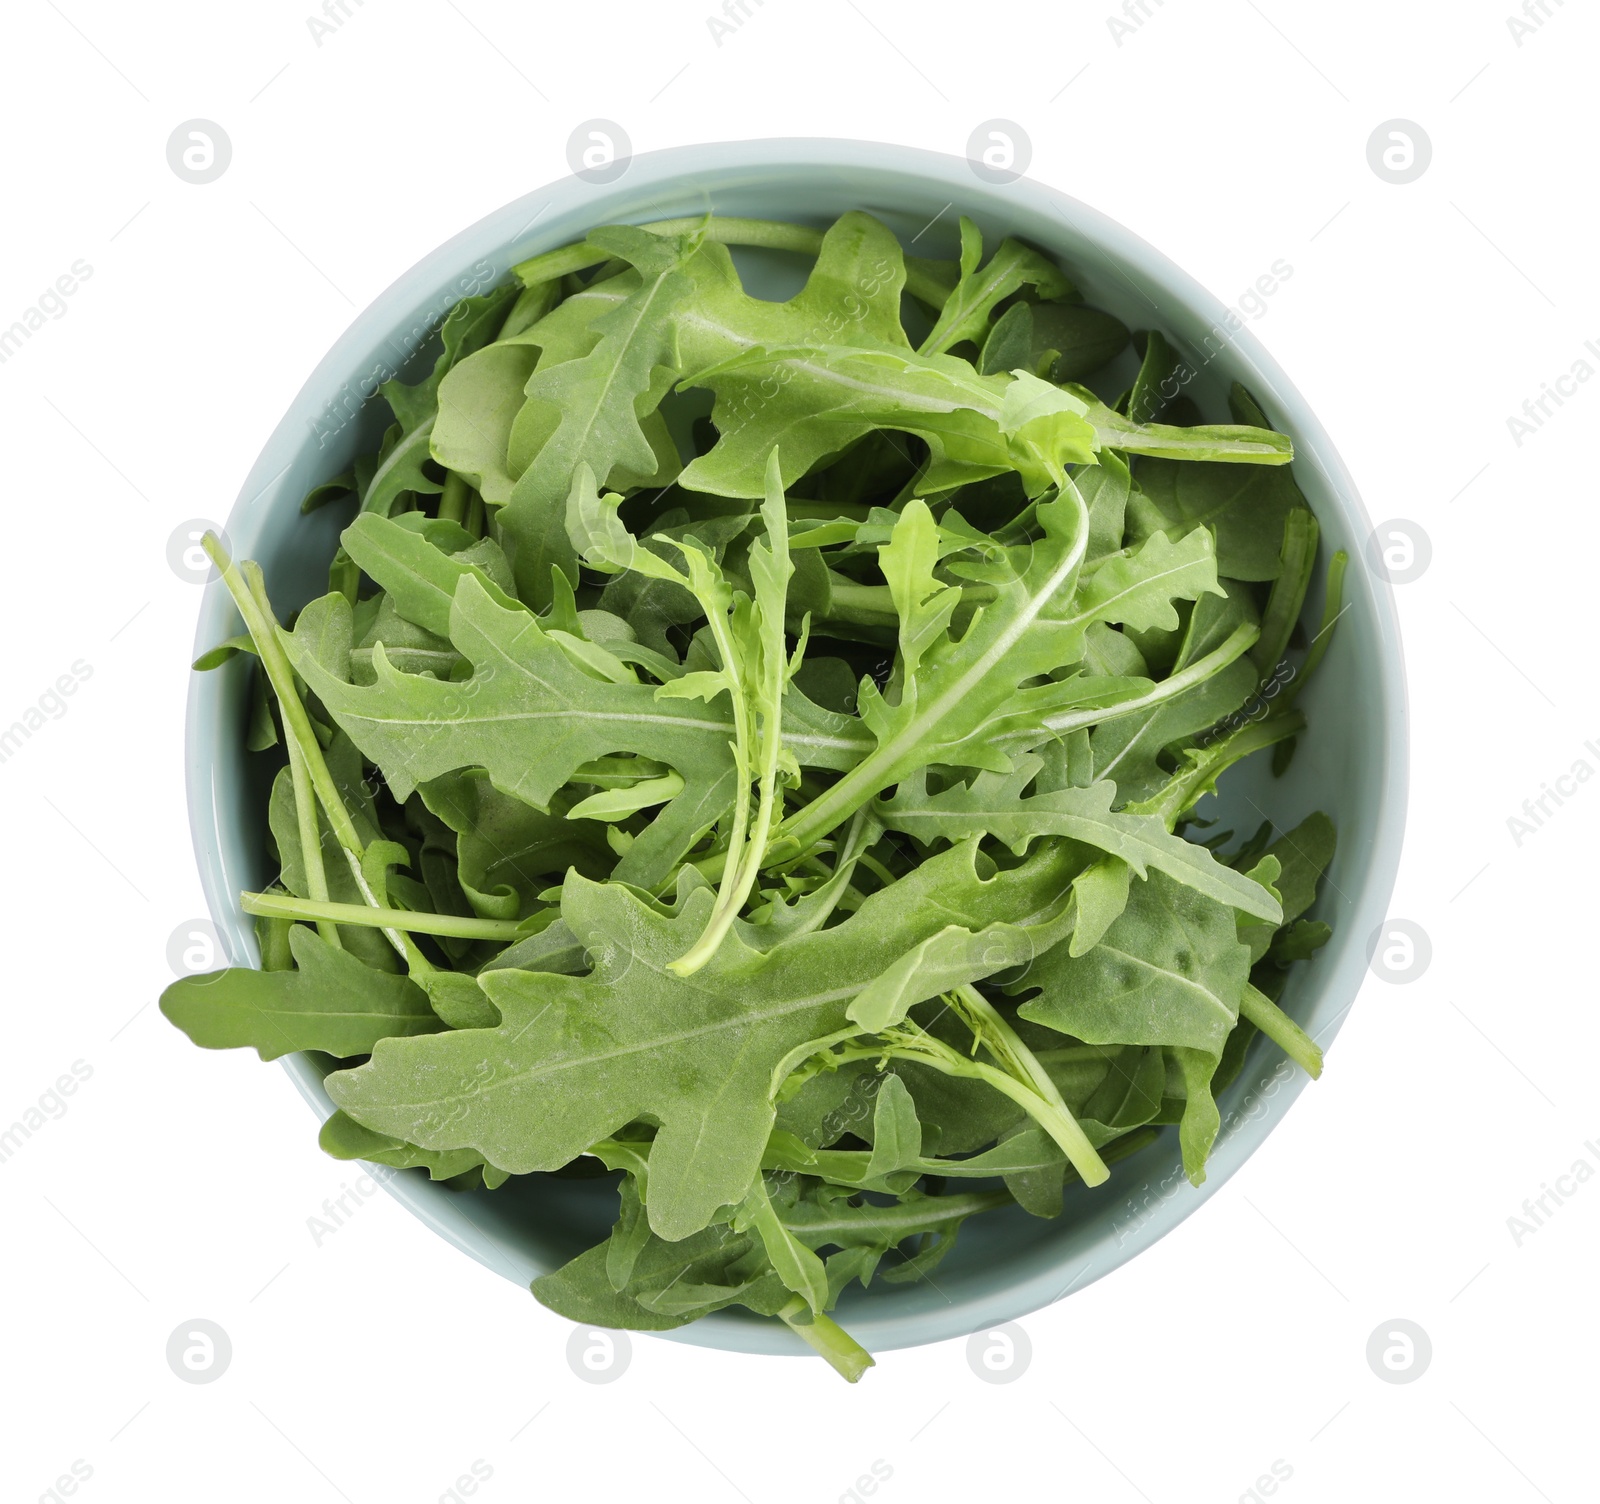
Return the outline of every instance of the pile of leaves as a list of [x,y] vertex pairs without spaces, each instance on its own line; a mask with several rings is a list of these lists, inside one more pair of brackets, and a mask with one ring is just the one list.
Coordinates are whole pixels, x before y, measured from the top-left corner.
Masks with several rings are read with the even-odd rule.
[[[1288,970],[1328,939],[1309,911],[1335,839],[1323,815],[1231,845],[1194,813],[1230,765],[1268,747],[1280,772],[1305,725],[1295,698],[1328,643],[1343,556],[1332,560],[1322,631],[1299,626],[1317,554],[1317,524],[1287,469],[1292,447],[1239,388],[1228,425],[1202,424],[1173,347],[1086,305],[1060,266],[1013,239],[991,252],[963,220],[959,260],[910,259],[883,223],[853,211],[827,229],[723,218],[604,228],[519,266],[511,286],[462,301],[443,323],[427,378],[381,389],[394,418],[379,448],[305,501],[352,508],[326,593],[281,626],[257,569],[207,540],[245,628],[195,667],[252,655],[256,698],[242,737],[280,763],[265,823],[279,878],[242,902],[257,923],[262,965],[178,981],[161,1007],[198,1045],[322,1056],[336,1112],[321,1132],[326,1150],[489,1191],[520,1175],[615,1174],[621,1208],[610,1238],[532,1285],[540,1301],[577,1321],[665,1330],[734,1303],[783,1320],[852,1380],[872,1359],[827,1315],[851,1282],[920,1280],[948,1253],[965,1219],[1010,1208],[1049,1218],[1170,1124],[1196,1184],[1220,1124],[1215,1100],[1259,1030],[1315,1076],[1319,1050],[1277,1006]],[[728,245],[811,259],[804,287],[785,302],[748,295]]]

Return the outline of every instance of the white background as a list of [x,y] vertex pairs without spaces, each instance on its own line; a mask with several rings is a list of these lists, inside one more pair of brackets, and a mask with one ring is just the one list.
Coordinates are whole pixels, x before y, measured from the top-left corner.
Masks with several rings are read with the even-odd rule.
[[[1503,0],[1419,3],[1168,0],[1117,42],[1101,3],[960,6],[901,0],[768,0],[716,45],[703,0],[536,8],[499,0],[369,0],[317,45],[302,0],[240,5],[14,0],[4,21],[7,232],[0,239],[0,327],[82,258],[93,274],[0,370],[7,484],[0,725],[18,717],[80,659],[93,676],[0,770],[7,950],[0,1126],[81,1060],[93,1076],[1,1169],[0,1476],[5,1500],[34,1501],[78,1461],[85,1500],[440,1500],[479,1461],[482,1500],[623,1495],[833,1504],[877,1461],[892,1471],[876,1498],[958,1500],[1027,1492],[1100,1502],[1242,1500],[1276,1461],[1288,1501],[1593,1499],[1595,1180],[1518,1243],[1506,1221],[1579,1158],[1600,1166],[1594,969],[1600,786],[1588,783],[1518,846],[1506,821],[1600,740],[1595,674],[1595,390],[1585,386],[1519,447],[1505,420],[1600,341],[1593,212],[1595,15],[1560,1],[1517,45]],[[568,134],[594,115],[621,121],[636,149],[769,135],[841,134],[961,153],[979,121],[1008,116],[1032,137],[1034,175],[1118,218],[1230,301],[1282,257],[1294,270],[1252,326],[1326,422],[1376,518],[1412,518],[1432,538],[1432,566],[1398,594],[1414,711],[1411,819],[1395,909],[1432,936],[1433,964],[1409,986],[1369,980],[1316,1087],[1204,1211],[1126,1268],[1025,1321],[1033,1364],[1011,1385],[979,1382],[960,1342],[890,1354],[853,1390],[818,1362],[741,1357],[638,1337],[630,1370],[608,1387],[579,1382],[564,1359],[570,1327],[375,1196],[318,1247],[306,1224],[354,1169],[323,1158],[299,1094],[247,1052],[201,1055],[155,1011],[169,934],[203,910],[184,814],[180,729],[198,590],[168,569],[167,537],[186,518],[221,518],[290,395],[353,315],[422,254],[492,208],[565,173]],[[180,1384],[163,1356],[169,1332],[199,1316],[227,1330],[234,1359],[216,1383]],[[168,135],[194,116],[219,121],[234,143],[229,171],[202,187],[168,169]],[[1395,116],[1419,122],[1434,144],[1428,172],[1398,187],[1368,168],[1368,136]],[[1394,1317],[1422,1325],[1434,1356],[1415,1383],[1381,1383],[1365,1360],[1369,1333]]]

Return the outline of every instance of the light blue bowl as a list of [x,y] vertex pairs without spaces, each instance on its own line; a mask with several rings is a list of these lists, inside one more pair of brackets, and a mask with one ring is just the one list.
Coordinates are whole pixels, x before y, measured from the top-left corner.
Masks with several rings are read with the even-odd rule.
[[[1246,832],[1265,814],[1284,829],[1319,807],[1337,823],[1340,845],[1315,913],[1335,928],[1332,944],[1292,975],[1284,1006],[1327,1046],[1366,975],[1368,939],[1386,916],[1401,847],[1406,795],[1405,693],[1400,645],[1389,591],[1362,563],[1371,523],[1329,438],[1282,371],[1245,329],[1229,333],[1225,305],[1139,239],[1094,211],[1034,181],[985,182],[965,160],[896,146],[802,138],[700,146],[640,155],[609,185],[567,178],[500,209],[434,251],[366,308],[320,363],[264,446],[226,526],[235,555],[259,559],[280,612],[322,593],[343,515],[331,508],[302,518],[300,497],[376,443],[385,419],[362,399],[382,380],[411,366],[424,333],[462,294],[503,278],[519,259],[580,238],[590,226],[711,212],[825,224],[852,207],[876,213],[920,252],[952,253],[957,214],[972,216],[991,243],[1014,233],[1052,252],[1069,268],[1088,299],[1134,327],[1162,328],[1202,370],[1190,389],[1213,420],[1222,415],[1228,383],[1242,381],[1296,446],[1295,474],[1321,523],[1323,549],[1349,552],[1345,611],[1320,674],[1302,701],[1312,725],[1288,776],[1272,781],[1260,756],[1224,779],[1223,816],[1234,803]],[[1070,1191],[1064,1216],[1048,1222],[1014,1210],[973,1219],[933,1283],[851,1289],[837,1315],[869,1349],[886,1350],[956,1337],[1021,1317],[1108,1273],[1193,1214],[1262,1142],[1308,1082],[1261,1039],[1221,1104],[1224,1124],[1201,1189],[1184,1181],[1174,1131],[1115,1168],[1108,1186]],[[264,844],[266,772],[243,747],[247,678],[242,658],[221,670],[193,676],[188,706],[187,771],[191,820],[204,892],[229,956],[240,965],[258,961],[254,935],[237,897],[274,875]],[[603,1237],[616,1209],[610,1184],[532,1176],[494,1193],[454,1194],[410,1172],[387,1179],[388,1191],[461,1250],[522,1286]],[[732,1309],[668,1335],[710,1347],[772,1353],[804,1350],[781,1325]],[[205,593],[195,645],[202,651],[239,629],[225,590],[214,582]],[[763,295],[786,296],[799,281],[793,257],[743,258]],[[333,1110],[313,1061],[296,1056],[284,1062],[307,1100],[323,1117]]]

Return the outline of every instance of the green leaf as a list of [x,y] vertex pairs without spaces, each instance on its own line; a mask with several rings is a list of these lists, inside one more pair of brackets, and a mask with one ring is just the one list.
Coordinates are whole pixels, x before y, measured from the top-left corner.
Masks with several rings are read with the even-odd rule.
[[438,412],[430,437],[431,454],[437,462],[468,477],[488,504],[502,505],[510,500],[516,477],[508,469],[512,424],[525,403],[525,390],[538,358],[538,350],[530,345],[497,343],[480,350],[452,369],[441,383],[438,396]]
[[875,803],[873,817],[888,829],[905,832],[925,841],[936,837],[956,841],[978,834],[993,834],[1020,856],[1036,838],[1061,835],[1119,858],[1142,880],[1151,868],[1219,903],[1275,923],[1283,918],[1277,900],[1259,884],[1219,862],[1209,851],[1170,833],[1160,821],[1149,816],[1114,812],[1115,786],[1107,782],[1026,797],[1021,792],[1043,766],[1038,757],[1022,757],[1013,775],[979,774],[970,785],[958,783],[934,796],[927,792],[924,778],[903,780],[893,799]]
[[438,413],[438,393],[445,376],[460,361],[492,340],[517,290],[508,286],[480,296],[469,296],[457,304],[441,325],[442,349],[427,377],[413,386],[391,379],[378,388],[398,420],[385,437],[375,467],[361,489],[361,511],[388,517],[402,493],[435,494],[442,488],[424,472],[423,463],[431,458],[430,439]]
[[1237,938],[1233,911],[1157,872],[1130,892],[1128,905],[1097,946],[1078,958],[1060,944],[1035,963],[1019,986],[1039,994],[1020,1006],[1021,1016],[1087,1043],[1158,1045],[1174,1050],[1188,1088],[1185,1112],[1185,1168],[1192,1182],[1202,1180],[1209,1122],[1217,1113],[1206,1086],[1235,1023],[1249,972],[1249,950]]
[[589,239],[630,260],[642,275],[639,290],[594,322],[601,338],[589,354],[539,368],[526,385],[527,399],[556,408],[560,418],[517,481],[498,521],[510,546],[520,596],[538,608],[551,600],[550,570],[555,567],[576,581],[576,559],[566,531],[566,501],[578,463],[587,462],[602,479],[618,466],[649,475],[657,469],[658,459],[640,422],[639,403],[656,391],[646,410],[653,408],[664,388],[654,389],[657,371],[675,369],[677,348],[674,317],[694,289],[683,265],[696,248],[689,239],[664,239],[636,229],[614,227],[593,233]]
[[[1217,589],[1208,538],[1199,532],[1175,546],[1157,536],[1134,557],[1112,556],[1077,589],[1080,565],[1086,548],[1087,511],[1069,481],[1068,494],[1036,509],[1045,536],[1036,543],[997,552],[993,563],[969,571],[982,576],[995,597],[975,613],[959,640],[946,636],[920,650],[915,674],[900,684],[898,702],[892,705],[868,682],[861,687],[861,717],[877,740],[876,748],[819,797],[787,819],[778,834],[804,849],[881,791],[938,762],[1008,771],[1011,763],[995,745],[998,732],[1014,733],[1025,747],[1071,728],[1051,720],[1051,713],[1082,701],[1082,686],[1073,681],[1020,689],[1031,679],[1058,671],[1083,656],[1088,628],[1095,622],[1120,621],[1135,625],[1177,623],[1172,598]],[[923,528],[920,515],[908,509],[895,531]]]
[[767,955],[750,949],[737,925],[707,965],[692,978],[679,978],[668,968],[702,929],[713,899],[705,887],[692,890],[674,913],[663,913],[623,886],[566,879],[562,917],[596,961],[593,974],[580,978],[504,970],[485,972],[480,982],[504,1018],[499,1029],[454,1032],[429,1041],[396,1041],[375,1051],[370,1065],[327,1078],[334,1101],[364,1125],[431,1149],[473,1147],[492,1163],[515,1173],[560,1166],[600,1138],[645,1115],[660,1125],[651,1158],[649,1223],[660,1236],[679,1239],[707,1225],[718,1207],[743,1199],[756,1172],[774,1118],[773,1071],[795,1049],[845,1027],[848,1004],[885,966],[959,916],[972,929],[1042,909],[1061,883],[1053,853],[982,882],[970,848],[956,848],[865,901],[859,910],[831,929],[803,936]]
[[509,1177],[485,1163],[481,1157],[469,1151],[430,1152],[385,1135],[373,1133],[341,1112],[335,1112],[323,1125],[319,1138],[320,1147],[332,1157],[342,1160],[360,1160],[399,1169],[425,1168],[433,1180],[449,1180],[477,1169],[483,1171],[483,1182],[490,1189],[496,1188]]
[[1014,239],[1005,239],[981,270],[977,264],[981,254],[981,237],[974,223],[962,215],[960,222],[962,245],[962,274],[941,312],[939,319],[920,348],[920,354],[941,353],[964,341],[982,343],[996,305],[1025,286],[1033,286],[1041,299],[1063,299],[1074,291],[1068,278],[1051,260]]
[[[1146,458],[1136,468],[1137,491],[1130,501],[1128,513],[1129,537],[1137,542],[1160,530],[1175,539],[1198,527],[1210,528],[1216,536],[1219,573],[1250,582],[1276,579],[1282,567],[1280,549],[1290,514],[1306,510],[1306,502],[1288,467],[1204,463],[1213,457],[1197,454],[1190,460],[1176,453],[1168,458]],[[1261,417],[1253,403],[1241,407],[1236,397],[1235,412],[1243,422]]]
[[240,967],[178,980],[162,992],[160,1010],[196,1044],[209,1049],[252,1047],[264,1061],[298,1051],[315,1050],[342,1058],[367,1054],[380,1040],[434,1033],[443,1027],[422,990],[407,979],[374,970],[346,952],[335,949],[304,925],[295,925],[288,934],[296,970],[263,972]]

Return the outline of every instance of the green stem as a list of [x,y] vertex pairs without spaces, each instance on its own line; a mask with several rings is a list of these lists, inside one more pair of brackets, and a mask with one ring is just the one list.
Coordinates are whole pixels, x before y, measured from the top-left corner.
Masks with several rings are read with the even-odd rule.
[[1075,730],[1089,728],[1108,721],[1154,708],[1207,681],[1245,654],[1258,639],[1258,628],[1249,624],[1241,624],[1215,649],[1159,682],[1148,693],[1104,706],[1065,711],[1044,717],[1040,725],[1054,736],[1061,737]]
[[277,635],[278,625],[269,612],[264,611],[237,566],[228,557],[214,534],[206,533],[202,545],[219,570],[252,639],[279,704],[286,730],[299,744],[313,788],[327,812],[331,829],[345,850],[361,851],[361,843],[335,784],[294,683],[293,669]]
[[466,939],[509,943],[525,938],[528,933],[523,921],[482,919],[477,917],[427,913],[361,904],[306,900],[280,894],[244,892],[240,897],[246,913],[267,917],[323,921]]
[[[702,232],[706,239],[724,244],[788,251],[815,257],[821,251],[824,231],[789,223],[733,216],[693,216],[649,222],[640,227],[661,236]],[[528,288],[609,261],[610,253],[581,242],[537,255],[513,267],[513,274]],[[912,257],[906,259],[906,292],[936,308],[942,308],[955,283],[941,262]]]
[[1313,1040],[1269,998],[1247,982],[1240,1005],[1240,1014],[1276,1044],[1314,1079],[1320,1077],[1323,1065],[1322,1052]]
[[1100,1185],[1109,1177],[1109,1170],[1057,1093],[1053,1102],[1031,1086],[1004,1071],[963,1055],[919,1029],[915,1036],[899,1035],[873,1052],[920,1060],[947,1075],[963,1076],[984,1081],[1017,1104],[1049,1134],[1088,1186]]
[[1126,813],[1155,815],[1172,830],[1182,817],[1214,784],[1216,779],[1227,767],[1249,755],[1298,734],[1305,726],[1305,716],[1293,711],[1281,710],[1263,720],[1248,723],[1203,749],[1198,749],[1197,760],[1172,779],[1150,799],[1125,806]]
[[1055,1083],[1036,1056],[997,1009],[972,985],[961,985],[954,993],[958,1011],[966,1015],[969,1026],[1000,1063],[1028,1082],[1039,1094],[1055,1104],[1064,1113],[1070,1113],[1067,1105]]
[[[295,684],[293,670],[278,635],[280,629],[272,613],[260,603],[266,599],[264,585],[260,585],[260,601],[214,533],[206,532],[201,545],[218,568],[249,633],[279,703],[286,733],[298,743],[310,782],[328,818],[329,825],[344,852],[358,889],[371,906],[380,908],[360,863],[365,850],[332,776]],[[384,933],[412,970],[429,971],[433,969],[404,932],[389,927]],[[259,581],[259,569],[252,565],[252,571]]]
[[1075,539],[1071,549],[1054,568],[1043,589],[993,643],[933,693],[925,707],[921,701],[910,718],[820,796],[778,825],[767,857],[785,862],[802,853],[880,792],[925,764],[915,759],[929,744],[936,744],[939,724],[991,680],[1013,644],[1032,626],[1048,601],[1061,591],[1072,589],[1088,543],[1089,521],[1087,507],[1074,486],[1065,490],[1076,505]]
[[829,1363],[847,1382],[856,1383],[875,1362],[872,1355],[826,1314],[812,1313],[803,1297],[797,1296],[780,1310],[779,1315],[791,1329]]
[[464,476],[452,470],[447,473],[439,503],[438,516],[441,520],[453,521],[465,525],[470,503],[471,486]]
[[1252,658],[1261,676],[1274,674],[1286,650],[1295,625],[1299,618],[1314,569],[1320,529],[1313,514],[1306,508],[1294,508],[1286,518],[1280,554],[1280,569],[1271,589],[1261,624],[1261,637]]
[[[299,840],[307,887],[311,900],[325,902],[330,898],[323,858],[317,802],[303,753],[297,738],[289,735],[286,741]],[[252,597],[263,616],[271,620],[271,610],[259,572],[252,572],[248,580]],[[336,949],[343,949],[336,925],[327,920],[319,920],[316,927],[321,938]]]
[[[709,610],[707,619],[729,680],[735,726],[736,800],[727,849],[731,859],[724,862],[717,897],[711,914],[697,941],[667,967],[678,976],[692,975],[709,962],[731,926],[750,884],[744,882],[744,868],[749,865],[745,844],[750,819],[749,750],[753,740],[748,699],[740,674],[727,617],[719,610]],[[765,849],[765,829],[761,851]]]
[[824,620],[890,627],[898,627],[899,617],[888,586],[862,585],[830,570],[828,609]]
[[1331,642],[1333,628],[1344,612],[1340,604],[1343,579],[1348,560],[1347,552],[1339,550],[1329,562],[1322,624],[1312,642],[1306,659],[1287,698],[1287,703],[1292,703],[1318,668]]
[[[298,744],[292,737],[286,741],[306,885],[312,901],[325,903],[330,898],[323,858],[317,800]],[[343,949],[337,927],[331,920],[319,919],[316,927],[321,938],[335,948]]]

